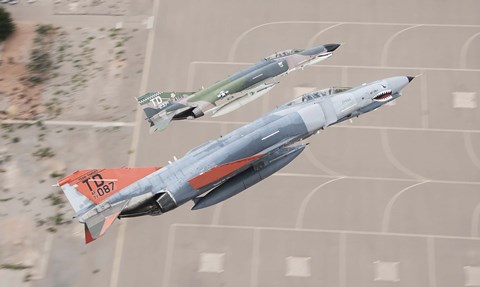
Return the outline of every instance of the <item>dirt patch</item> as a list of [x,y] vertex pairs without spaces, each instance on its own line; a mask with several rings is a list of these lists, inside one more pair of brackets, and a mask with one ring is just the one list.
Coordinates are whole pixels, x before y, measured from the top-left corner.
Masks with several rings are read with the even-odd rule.
[[89,15],[125,15],[127,9],[128,1],[124,0],[56,0],[54,4],[54,10],[55,14],[66,14]]
[[4,44],[0,68],[0,95],[1,101],[0,119],[12,118],[23,119],[32,119],[42,111],[40,104],[40,96],[41,86],[36,86],[28,85],[25,81],[29,74],[27,66],[29,59],[30,51],[32,47],[36,28],[34,24],[25,23],[17,24],[16,30],[13,35],[6,40]]

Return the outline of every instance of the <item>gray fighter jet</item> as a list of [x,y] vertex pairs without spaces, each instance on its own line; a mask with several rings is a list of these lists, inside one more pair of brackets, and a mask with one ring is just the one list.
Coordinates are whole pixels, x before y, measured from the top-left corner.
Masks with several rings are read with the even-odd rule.
[[101,236],[116,218],[132,217],[147,215],[160,215],[190,201],[194,202],[193,209],[205,208],[234,196],[278,171],[298,156],[305,148],[305,144],[298,142],[309,137],[326,127],[371,111],[401,96],[400,92],[414,77],[398,76],[377,81],[352,88],[333,88],[312,92],[279,107],[259,119],[215,140],[206,143],[191,150],[183,157],[163,167],[98,169],[77,171],[58,182],[76,213],[78,220],[85,225],[86,243],[90,242]]

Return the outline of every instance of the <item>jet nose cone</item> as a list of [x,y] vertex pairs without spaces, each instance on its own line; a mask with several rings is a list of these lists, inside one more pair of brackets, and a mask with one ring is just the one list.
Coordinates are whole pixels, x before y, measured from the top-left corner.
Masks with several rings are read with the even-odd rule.
[[340,45],[341,44],[328,44],[324,45],[324,46],[327,51],[328,52],[332,52],[336,50]]
[[393,77],[385,79],[385,80],[388,84],[388,87],[392,90],[393,94],[399,92],[412,81],[415,77],[405,76],[396,76],[398,77]]

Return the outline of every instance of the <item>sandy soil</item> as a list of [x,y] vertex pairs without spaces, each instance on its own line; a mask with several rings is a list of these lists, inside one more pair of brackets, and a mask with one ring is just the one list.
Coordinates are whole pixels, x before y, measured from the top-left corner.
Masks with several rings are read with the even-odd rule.
[[[52,186],[58,179],[78,169],[86,168],[123,166],[127,164],[131,138],[131,128],[101,128],[77,126],[48,126],[39,124],[0,124],[0,227],[0,278],[0,286],[27,286],[34,280],[40,278],[45,271],[51,244],[60,238],[75,237],[76,242],[83,244],[83,227],[72,218],[73,211],[59,188]],[[34,87],[21,79],[29,76],[28,64],[36,33],[36,25],[32,23],[17,23],[17,32],[4,44],[3,62],[0,66],[0,119],[20,119],[80,121],[96,120],[101,121],[133,121],[136,104],[133,98],[138,92],[144,57],[145,30],[77,27],[55,27],[55,39],[51,48],[52,67],[47,81]],[[11,267],[2,268],[4,264]]]
[[26,83],[25,79],[29,73],[27,66],[29,59],[30,52],[35,34],[35,24],[28,23],[17,24],[16,30],[13,35],[6,40],[4,46],[2,56],[2,63],[0,66],[0,96],[3,110],[0,110],[0,119],[12,118],[21,119],[34,119],[42,110],[40,103],[40,96],[41,86],[37,85],[33,86]]

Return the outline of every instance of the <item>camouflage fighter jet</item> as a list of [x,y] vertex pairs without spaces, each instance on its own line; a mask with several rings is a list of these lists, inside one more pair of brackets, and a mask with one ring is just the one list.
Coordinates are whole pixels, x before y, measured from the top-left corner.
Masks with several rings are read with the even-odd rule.
[[224,136],[199,146],[189,151],[186,155],[164,167],[123,168],[80,170],[62,179],[58,183],[75,211],[77,219],[85,225],[85,238],[88,243],[100,237],[117,218],[133,217],[147,215],[159,215],[172,210],[185,203],[193,200],[193,209],[205,208],[234,196],[278,171],[292,161],[304,150],[306,145],[298,142],[315,134],[326,127],[371,111],[401,96],[400,92],[414,77],[398,76],[377,81],[352,88],[332,88],[309,93],[277,108],[268,114]]
[[143,109],[152,131],[165,129],[171,120],[195,119],[207,113],[211,113],[213,117],[223,115],[233,111],[250,102],[255,100],[269,92],[278,82],[276,78],[294,71],[319,62],[331,56],[341,44],[327,44],[305,50],[288,50],[276,53],[247,68],[232,75],[208,87],[195,92],[150,92],[136,99]]

